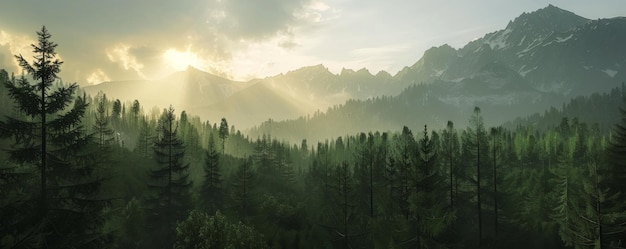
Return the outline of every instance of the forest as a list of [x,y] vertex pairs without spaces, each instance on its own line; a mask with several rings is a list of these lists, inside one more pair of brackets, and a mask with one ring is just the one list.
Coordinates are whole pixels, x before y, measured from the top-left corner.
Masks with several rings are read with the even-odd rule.
[[608,117],[602,120],[618,120],[613,124],[581,121],[577,116],[562,116],[556,125],[545,125],[548,114],[532,116],[514,125],[487,127],[478,106],[467,117],[469,126],[457,127],[451,122],[414,131],[405,126],[391,132],[365,131],[310,144],[305,139],[294,145],[268,133],[249,138],[225,118],[213,123],[172,107],[162,110],[143,106],[137,101],[125,103],[102,94],[88,96],[75,84],[68,84],[57,79],[62,63],[56,54],[50,33],[44,27],[38,33],[39,43],[32,46],[36,55],[33,59],[16,56],[20,65],[28,75],[14,76],[1,69],[0,130],[0,247],[5,248],[622,248],[626,239],[626,114],[625,88],[616,89],[609,95],[582,99],[602,106],[608,96],[622,100],[605,113],[619,110],[620,118]]

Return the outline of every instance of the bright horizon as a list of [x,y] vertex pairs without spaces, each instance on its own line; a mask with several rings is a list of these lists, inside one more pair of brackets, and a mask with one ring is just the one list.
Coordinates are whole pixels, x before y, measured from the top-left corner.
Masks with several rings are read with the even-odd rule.
[[220,76],[242,81],[285,73],[302,67],[322,64],[335,74],[346,68],[357,70],[365,67],[373,74],[384,70],[393,75],[404,67],[414,64],[429,47],[447,44],[458,49],[468,42],[490,32],[505,28],[508,22],[524,12],[531,12],[551,4],[589,19],[608,18],[624,15],[621,10],[626,9],[626,2],[619,0],[604,1],[602,5],[584,1],[541,1],[507,2],[494,0],[474,2],[455,0],[437,2],[397,0],[382,2],[378,1],[310,0],[236,1],[188,1],[182,2],[164,1],[156,4],[95,2],[58,1],[8,1],[0,11],[0,68],[19,73],[13,54],[21,54],[30,58],[30,44],[36,42],[36,32],[44,24],[53,36],[52,40],[59,45],[57,51],[64,62],[60,76],[66,81],[87,85],[116,80],[157,79],[191,66]]

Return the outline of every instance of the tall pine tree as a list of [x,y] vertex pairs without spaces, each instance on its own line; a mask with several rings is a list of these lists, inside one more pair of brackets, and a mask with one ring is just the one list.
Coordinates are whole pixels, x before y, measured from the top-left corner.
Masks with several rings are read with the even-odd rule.
[[[33,44],[34,62],[30,63],[20,55],[16,57],[23,70],[32,76],[36,83],[31,85],[23,76],[20,80],[6,82],[5,85],[18,110],[19,115],[7,118],[0,123],[0,134],[4,138],[10,138],[13,145],[9,151],[10,163],[15,166],[13,173],[22,176],[22,184],[3,188],[2,192],[20,195],[19,202],[2,202],[2,214],[9,210],[20,210],[7,219],[3,219],[1,233],[2,243],[0,247],[41,248],[94,248],[103,247],[107,237],[102,234],[103,210],[109,202],[98,198],[101,181],[94,175],[98,158],[92,136],[85,134],[82,122],[87,106],[85,99],[80,97],[74,99],[74,94],[77,88],[76,84],[65,86],[55,83],[62,64],[55,51],[57,45],[50,40],[51,36],[46,28],[42,27],[38,34],[38,45]],[[73,100],[73,106],[68,109]]]
[[202,198],[204,205],[211,214],[222,207],[223,199],[223,191],[221,186],[222,178],[219,167],[220,154],[216,148],[215,140],[212,132],[209,136],[209,141],[207,149],[205,153],[205,163],[204,167],[205,177],[202,187]]
[[157,239],[153,240],[160,246],[164,245],[168,248],[172,247],[174,239],[174,229],[176,226],[176,222],[185,219],[187,210],[191,207],[190,191],[191,183],[188,178],[189,176],[189,165],[183,162],[185,151],[183,144],[177,134],[177,125],[174,112],[174,108],[170,106],[161,116],[161,124],[158,128],[159,133],[158,138],[154,144],[154,150],[157,166],[150,171],[150,178],[149,186],[153,191],[153,196],[148,200],[149,218],[149,229]]

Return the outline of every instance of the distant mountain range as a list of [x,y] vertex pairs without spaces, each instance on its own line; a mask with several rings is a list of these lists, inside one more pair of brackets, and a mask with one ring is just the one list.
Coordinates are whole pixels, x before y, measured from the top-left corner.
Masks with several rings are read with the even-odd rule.
[[339,74],[334,74],[322,65],[301,68],[284,74],[243,82],[232,81],[191,68],[158,81],[125,81],[107,82],[85,88],[86,92],[92,94],[102,91],[111,97],[129,101],[137,99],[145,106],[172,104],[179,110],[185,110],[216,123],[223,116],[238,127],[250,127],[269,119],[277,120],[292,119],[345,103],[349,99],[363,100],[381,96],[398,96],[412,85],[425,85],[419,88],[423,92],[402,95],[414,98],[409,102],[422,103],[426,106],[441,105],[435,109],[448,110],[448,113],[428,113],[429,121],[443,122],[448,119],[456,119],[472,110],[475,104],[492,113],[492,122],[500,122],[542,110],[552,105],[558,105],[574,96],[606,91],[621,84],[626,77],[626,18],[622,17],[608,19],[590,20],[551,5],[531,13],[524,13],[508,24],[505,29],[493,32],[473,41],[458,49],[445,45],[431,48],[412,66],[406,67],[393,76],[383,71],[374,75],[364,68],[357,71],[345,69]]

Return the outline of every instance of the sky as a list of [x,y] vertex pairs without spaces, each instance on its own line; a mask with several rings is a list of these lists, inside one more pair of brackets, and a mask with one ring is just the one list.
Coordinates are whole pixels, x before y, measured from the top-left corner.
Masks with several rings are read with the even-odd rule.
[[36,32],[45,24],[58,46],[56,51],[64,62],[60,76],[64,81],[87,85],[119,80],[158,79],[191,66],[220,76],[242,81],[285,73],[302,67],[323,64],[332,72],[339,73],[343,68],[356,69],[366,68],[373,74],[383,70],[393,75],[404,67],[414,64],[428,48],[445,44],[458,48],[487,33],[505,28],[508,22],[524,12],[531,12],[551,4],[590,19],[607,18],[626,15],[626,0],[587,1],[583,0],[542,1],[536,0],[513,1],[509,0],[440,0],[436,1],[414,0],[254,0],[80,0],[5,0],[0,9],[0,68],[20,74],[13,55],[20,54],[32,59],[31,44],[36,42]]

